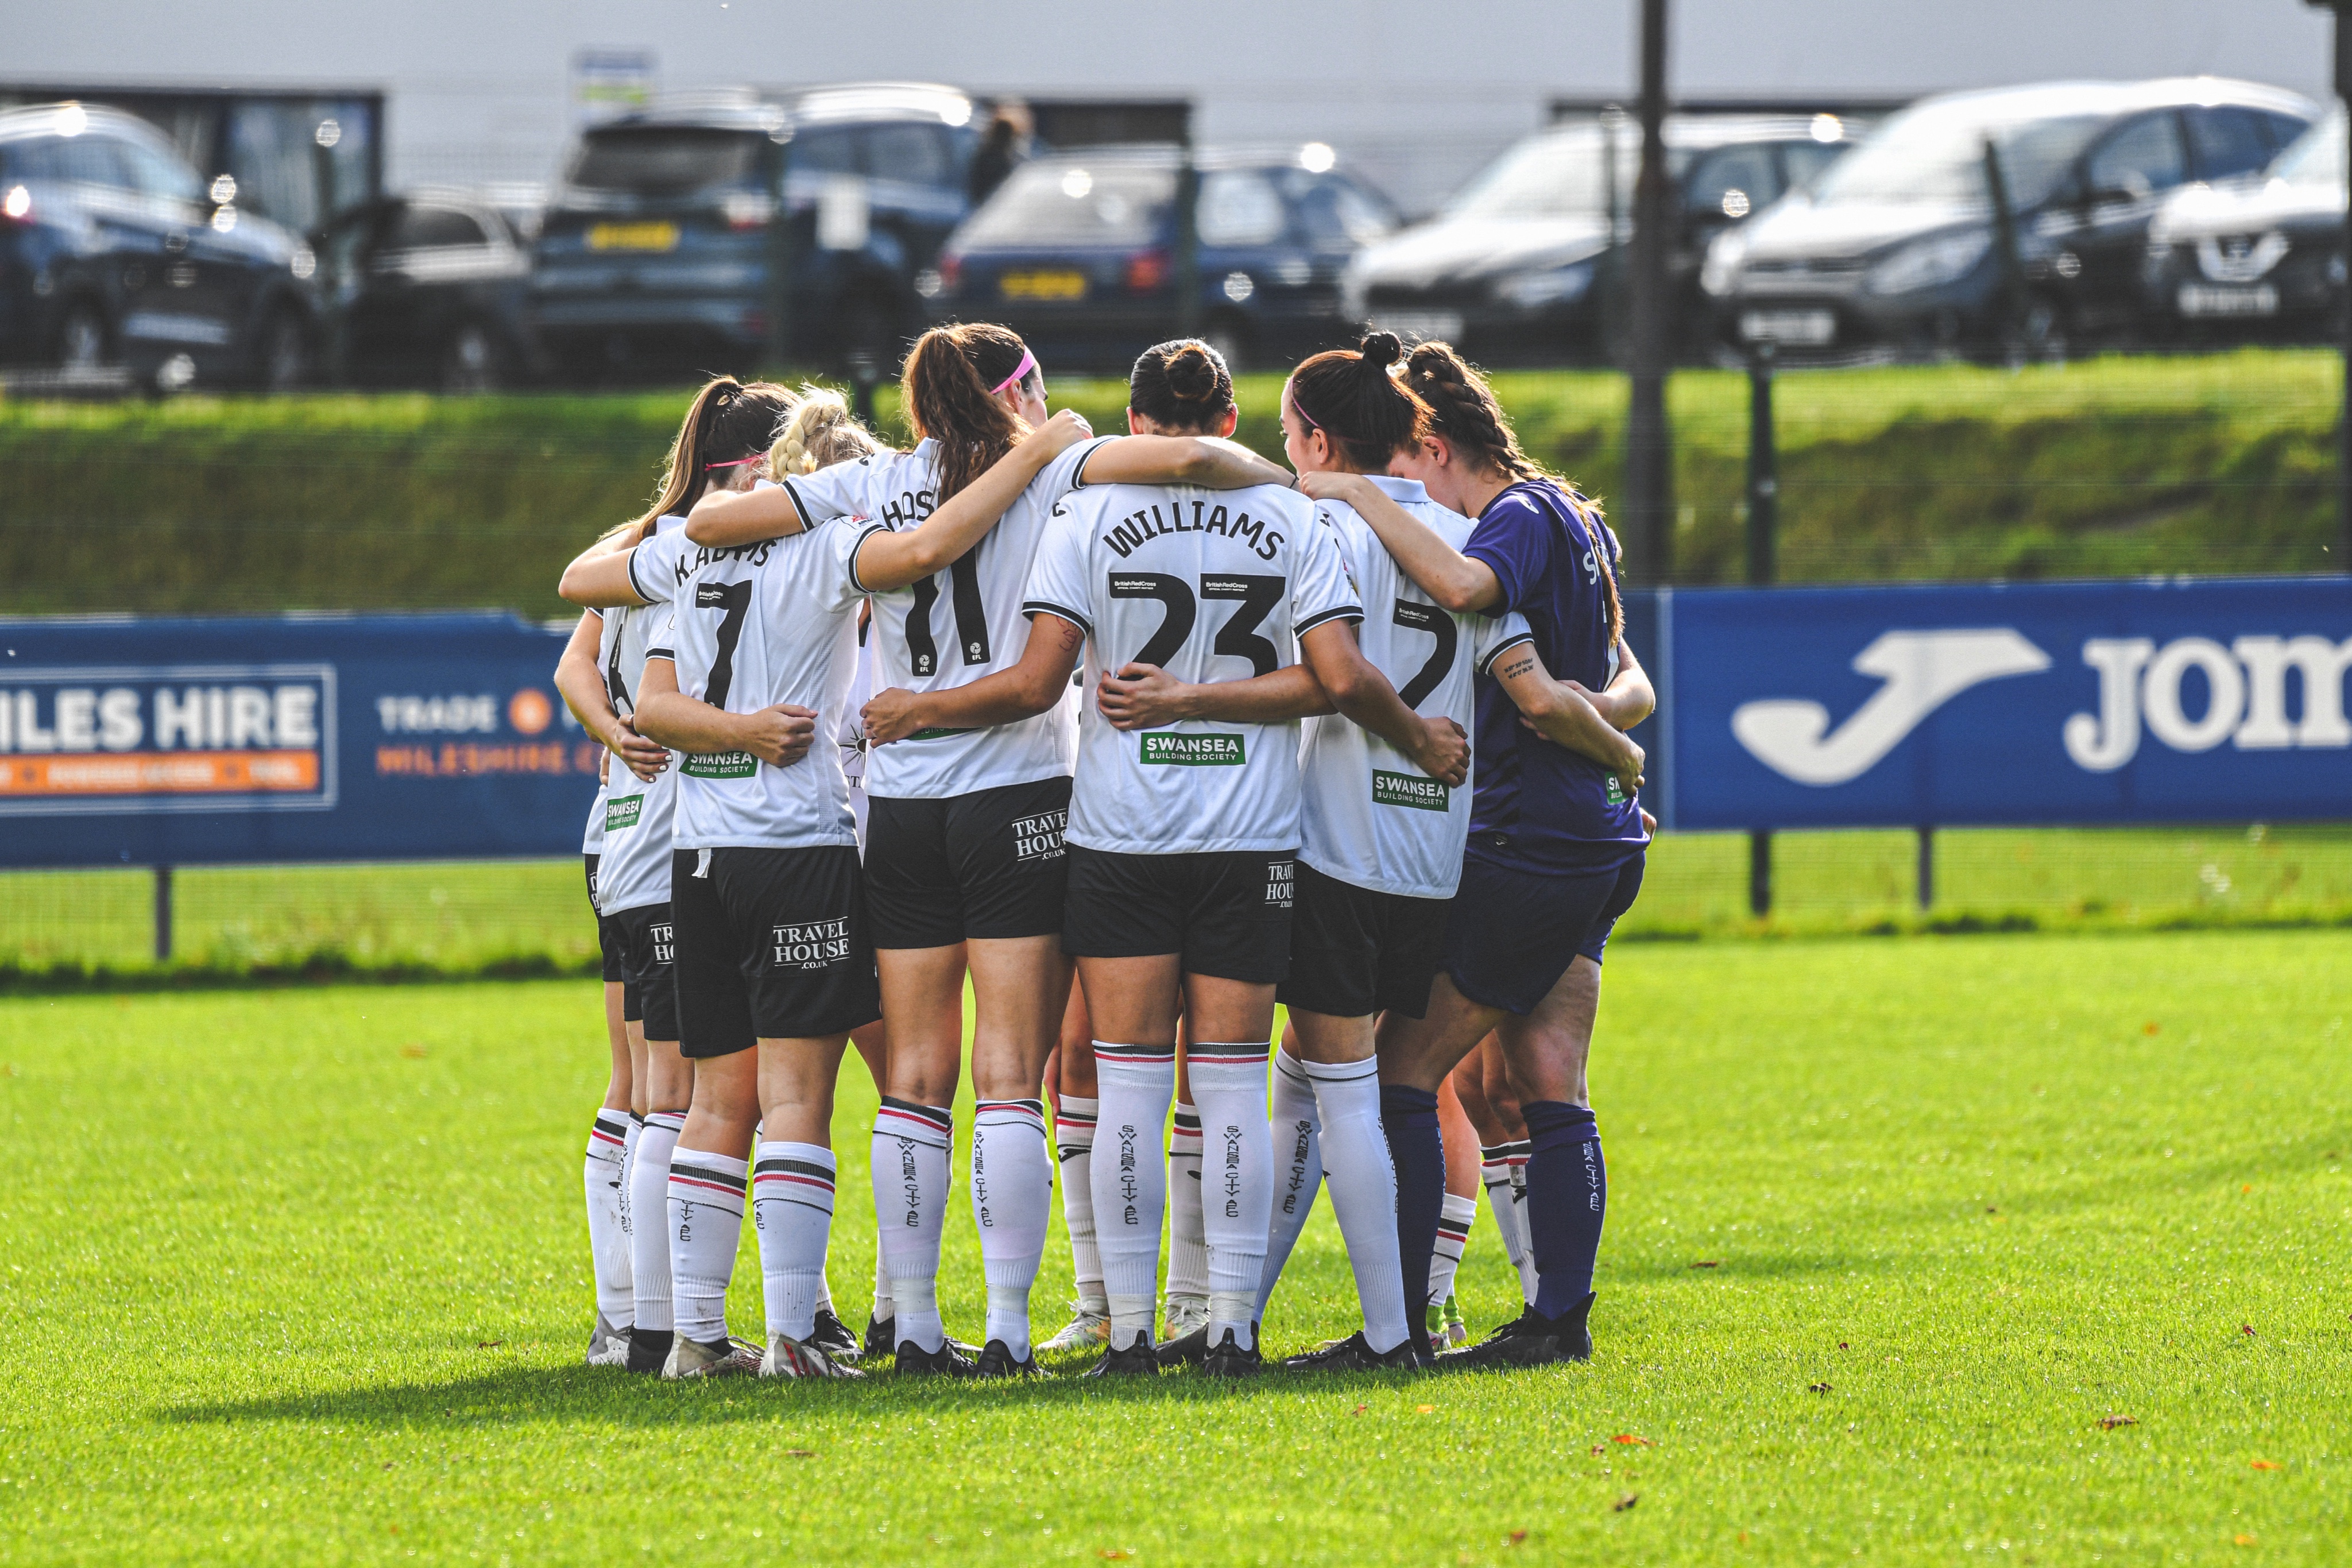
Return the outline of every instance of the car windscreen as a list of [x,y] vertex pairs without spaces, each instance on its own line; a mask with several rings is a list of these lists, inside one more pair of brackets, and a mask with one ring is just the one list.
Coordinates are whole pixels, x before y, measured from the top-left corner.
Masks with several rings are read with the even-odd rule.
[[568,182],[578,188],[646,195],[677,195],[709,187],[755,184],[760,149],[767,140],[763,133],[676,126],[617,128],[588,133],[575,156]]
[[1173,198],[1175,172],[1167,166],[1056,160],[1025,164],[1013,172],[967,225],[959,243],[966,246],[1130,246],[1150,244],[1159,235]]
[[2105,114],[2062,115],[2003,120],[1988,115],[1979,105],[1926,105],[1891,117],[1814,182],[1811,199],[1822,205],[1847,203],[1984,204],[1988,200],[1983,152],[1989,139],[1996,147],[2011,206],[2025,208],[2046,199],[2089,141],[2113,120]]
[[2347,120],[2340,109],[2315,124],[2281,152],[2269,172],[2269,177],[2291,185],[2342,190],[2347,179]]
[[[1538,133],[1511,147],[1448,201],[1442,213],[1446,218],[1530,218],[1601,215],[1611,210],[1630,211],[1640,156],[1638,136],[1622,133],[1616,138],[1613,163],[1606,154],[1601,127],[1587,124]],[[1669,174],[1676,178],[1691,159],[1686,148],[1668,148]]]

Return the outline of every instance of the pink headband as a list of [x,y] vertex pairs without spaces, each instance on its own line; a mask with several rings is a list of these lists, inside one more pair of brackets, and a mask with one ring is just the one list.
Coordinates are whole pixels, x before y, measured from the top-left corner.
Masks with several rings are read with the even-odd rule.
[[742,465],[764,460],[768,454],[762,453],[729,462],[706,464],[705,472]]
[[1285,391],[1292,409],[1310,430],[1320,431],[1324,428],[1307,413],[1296,394],[1295,384],[1286,383]]
[[1023,358],[1013,372],[1010,376],[992,389],[991,396],[1000,395],[1023,382],[1030,372],[1039,369],[1034,354],[1024,347]]

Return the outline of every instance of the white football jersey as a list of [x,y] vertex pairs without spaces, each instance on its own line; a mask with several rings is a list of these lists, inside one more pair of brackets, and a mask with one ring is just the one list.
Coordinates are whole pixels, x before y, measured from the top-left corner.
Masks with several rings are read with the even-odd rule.
[[1030,579],[1025,611],[1051,612],[1081,627],[1088,637],[1076,770],[1066,841],[1094,850],[1152,854],[1295,850],[1298,844],[1298,725],[1184,721],[1163,730],[1120,732],[1104,719],[1095,701],[1100,676],[1133,662],[1155,664],[1185,682],[1244,679],[1298,663],[1297,637],[1319,624],[1362,615],[1333,540],[1302,496],[1272,486],[1226,491],[1122,485],[1087,488],[1059,502]]
[[[1459,883],[1475,779],[1453,789],[1429,777],[1387,741],[1337,714],[1308,718],[1300,758],[1303,837],[1300,858],[1325,874],[1372,891],[1430,898],[1450,898]],[[1406,576],[1360,515],[1345,504],[1328,502],[1317,506],[1361,597],[1365,613],[1359,632],[1362,653],[1419,715],[1451,717],[1467,732],[1475,728],[1474,675],[1485,673],[1502,650],[1532,637],[1526,621],[1516,612],[1498,618],[1445,612]],[[1430,500],[1421,482],[1374,476],[1372,483],[1457,550],[1468,539],[1474,521]]]
[[[952,689],[1018,664],[1025,650],[1029,625],[1021,610],[1028,572],[1055,498],[1076,486],[1079,471],[1100,440],[1076,444],[1045,466],[977,546],[946,570],[905,587],[872,594],[872,633],[881,685],[920,693]],[[1076,713],[1067,700],[1017,724],[985,728],[927,730],[872,752],[866,786],[875,797],[934,799],[1070,774],[1076,757]],[[808,528],[845,516],[865,518],[898,530],[917,527],[937,508],[937,444],[927,439],[909,453],[881,453],[784,481]]]
[[850,695],[845,706],[837,739],[861,852],[866,837],[867,799],[865,777],[868,752],[861,709],[873,695],[873,653],[870,623],[859,630],[856,668]]
[[673,844],[685,850],[734,846],[792,848],[857,842],[836,737],[856,671],[856,590],[849,585],[850,562],[868,527],[842,525],[751,545],[717,549],[696,547],[683,559],[690,579],[677,589],[666,634],[646,656],[674,659],[679,691],[733,714],[748,714],[780,703],[815,711],[815,744],[798,762],[777,768],[747,751],[683,756],[678,762]]
[[[604,846],[599,870],[598,909],[606,914],[669,901],[676,762],[649,783],[640,779],[616,757],[608,768],[603,798]],[[667,623],[668,604],[688,574],[686,563],[697,551],[683,533],[683,517],[658,518],[655,536],[634,548],[628,555],[629,580],[646,606],[610,608],[604,614],[598,660],[610,702],[621,716],[633,716],[648,645]]]

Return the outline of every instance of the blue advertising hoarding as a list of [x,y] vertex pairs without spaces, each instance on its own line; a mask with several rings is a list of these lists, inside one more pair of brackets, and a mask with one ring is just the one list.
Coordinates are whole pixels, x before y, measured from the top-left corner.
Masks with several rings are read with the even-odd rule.
[[2346,716],[2345,677],[2352,660],[2352,580],[2306,579],[1683,591],[1658,595],[1663,779],[1644,791],[1665,823],[1684,830],[2324,819],[2352,817],[2352,727]]
[[506,613],[412,615],[0,620],[0,865],[22,867],[563,855],[578,852],[602,754],[556,698],[551,676],[565,634]]

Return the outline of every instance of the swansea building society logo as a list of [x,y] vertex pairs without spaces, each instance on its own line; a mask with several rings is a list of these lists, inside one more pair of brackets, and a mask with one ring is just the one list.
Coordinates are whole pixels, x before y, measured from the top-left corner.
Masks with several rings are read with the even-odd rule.
[[1146,732],[1141,737],[1141,763],[1148,765],[1209,766],[1240,766],[1245,763],[1244,741],[1240,735],[1223,733],[1188,734],[1167,732]]
[[1066,810],[1014,819],[1011,826],[1016,862],[1027,862],[1063,858],[1065,854],[1065,836],[1067,814]]
[[2043,671],[2052,666],[2050,657],[2012,628],[1885,632],[1853,659],[1852,668],[1885,684],[1843,723],[1832,732],[1826,707],[1807,699],[1769,699],[1745,703],[1733,711],[1730,727],[1748,751],[1776,771],[1801,783],[1825,787],[1847,782],[1868,771],[1936,710],[1971,686],[1997,679]]
[[608,834],[635,828],[640,821],[644,801],[643,794],[638,794],[607,800],[604,830]]
[[1450,789],[1442,782],[1423,777],[1374,769],[1371,777],[1372,799],[1376,804],[1444,812],[1450,810]]
[[687,777],[709,779],[740,779],[753,777],[757,768],[757,758],[747,750],[709,754],[688,754],[680,766],[680,772]]
[[775,925],[772,928],[772,967],[777,968],[820,969],[847,959],[852,952],[846,916],[808,922]]

